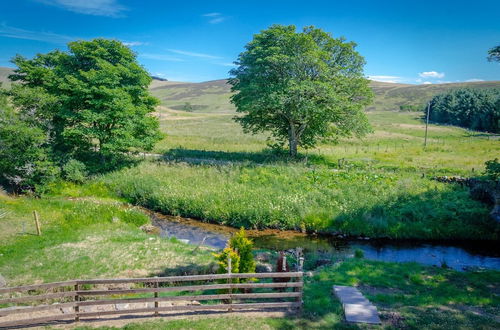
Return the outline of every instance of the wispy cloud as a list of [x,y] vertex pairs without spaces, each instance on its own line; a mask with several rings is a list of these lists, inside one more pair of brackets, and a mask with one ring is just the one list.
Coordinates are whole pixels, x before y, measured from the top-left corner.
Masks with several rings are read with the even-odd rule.
[[207,54],[181,50],[175,49],[168,49],[168,51],[174,53],[178,54],[192,57],[196,57],[210,59],[221,59],[221,57]]
[[465,82],[479,82],[484,81],[483,79],[473,78],[471,79],[465,80]]
[[146,53],[139,53],[138,57],[139,56],[141,58],[155,60],[162,61],[181,62],[185,60],[178,58],[167,55],[162,54]]
[[218,12],[213,12],[211,13],[207,13],[202,15],[202,16],[207,17],[214,17],[221,16],[222,14]]
[[431,83],[433,82],[425,81],[421,84],[433,84]]
[[221,63],[215,63],[218,65],[230,67],[234,67],[237,66],[233,63],[229,62],[225,62]]
[[124,41],[122,43],[127,46],[132,47],[137,46],[146,45],[149,43],[144,42],[134,41],[130,42]]
[[227,18],[227,17],[218,12],[213,12],[211,13],[207,13],[202,15],[202,17],[205,17],[209,19],[208,22],[208,23],[213,24],[217,24],[222,22],[226,20]]
[[83,14],[99,16],[118,17],[124,17],[124,12],[128,9],[120,4],[119,4],[117,0],[33,0],[35,1],[44,4],[64,9],[70,11]]
[[32,40],[53,43],[60,44],[64,44],[77,38],[50,32],[40,31],[33,31],[15,27],[9,26],[5,23],[0,23],[0,36],[10,38]]
[[368,76],[368,79],[381,82],[396,83],[397,83],[401,82],[402,78],[398,76],[382,75],[371,75],[373,76]]
[[426,72],[423,72],[419,73],[419,76],[423,78],[442,78],[446,75],[443,73],[442,73],[434,71],[430,71]]

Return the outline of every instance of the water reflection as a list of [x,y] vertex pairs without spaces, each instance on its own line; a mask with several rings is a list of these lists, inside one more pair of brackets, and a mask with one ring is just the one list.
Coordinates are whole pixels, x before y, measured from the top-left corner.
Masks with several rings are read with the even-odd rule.
[[[324,237],[311,236],[294,232],[273,230],[257,231],[250,230],[248,233],[254,241],[257,248],[277,250],[286,250],[301,246],[307,253],[318,253],[327,254],[334,258],[345,258],[353,255],[355,250],[359,249],[363,251],[366,259],[395,262],[417,262],[422,264],[440,266],[445,265],[456,270],[461,270],[473,268],[483,268],[500,270],[500,251],[494,242],[490,243],[481,242],[462,244],[437,244],[413,242],[371,241],[373,240],[350,241]],[[154,225],[159,226],[164,237],[175,237],[195,245],[205,245],[218,249],[222,249],[231,235],[237,229],[219,225],[205,223],[191,219],[177,217],[165,216],[157,213],[149,212]]]

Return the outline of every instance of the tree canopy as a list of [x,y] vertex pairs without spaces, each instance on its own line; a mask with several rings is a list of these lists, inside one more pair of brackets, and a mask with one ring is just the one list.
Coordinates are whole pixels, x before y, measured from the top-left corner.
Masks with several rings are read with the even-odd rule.
[[158,120],[150,115],[158,101],[148,93],[148,89],[151,79],[145,69],[139,65],[133,52],[119,41],[103,39],[96,39],[89,41],[76,41],[68,44],[69,52],[63,52],[58,50],[45,54],[39,54],[30,60],[18,55],[12,61],[18,67],[10,78],[19,83],[12,86],[12,100],[15,106],[38,127],[46,132],[54,155],[63,161],[72,157],[90,164],[97,160],[101,167],[114,156],[136,150],[150,150],[160,137]]
[[490,90],[464,89],[458,89],[434,96],[430,102],[430,120],[441,123],[445,123],[480,131],[484,131],[496,133],[500,133],[500,92],[494,89]]
[[290,155],[296,157],[298,146],[309,148],[314,146],[321,140],[335,142],[339,137],[355,135],[362,136],[371,130],[363,110],[371,101],[373,96],[368,81],[363,74],[364,59],[355,49],[356,44],[341,38],[333,38],[330,34],[312,26],[304,28],[302,32],[296,32],[295,26],[274,25],[254,36],[253,40],[247,44],[235,63],[237,67],[229,72],[233,76],[229,81],[235,94],[230,99],[242,116],[236,118],[246,133],[271,132],[270,141],[282,147],[288,142]]

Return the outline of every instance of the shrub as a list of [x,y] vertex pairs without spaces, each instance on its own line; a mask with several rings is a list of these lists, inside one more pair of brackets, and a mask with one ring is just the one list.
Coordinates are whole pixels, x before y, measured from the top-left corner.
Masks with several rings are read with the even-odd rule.
[[237,252],[230,247],[225,247],[219,254],[215,253],[213,254],[217,261],[218,266],[219,264],[218,273],[224,274],[222,273],[227,273],[228,267],[228,260],[230,257],[231,261],[231,272],[234,273],[239,273],[240,257]]
[[500,164],[497,157],[493,160],[490,160],[485,163],[486,167],[485,174],[489,177],[494,180],[499,180],[500,178]]
[[229,242],[230,247],[239,255],[239,273],[254,273],[256,265],[252,252],[253,246],[253,242],[247,238],[244,228],[242,227],[239,232],[232,236]]
[[360,249],[356,249],[354,253],[354,257],[359,259],[364,258],[364,252]]
[[63,167],[63,170],[64,178],[69,181],[77,183],[83,183],[85,180],[87,176],[87,172],[85,164],[79,161],[74,159],[70,159]]

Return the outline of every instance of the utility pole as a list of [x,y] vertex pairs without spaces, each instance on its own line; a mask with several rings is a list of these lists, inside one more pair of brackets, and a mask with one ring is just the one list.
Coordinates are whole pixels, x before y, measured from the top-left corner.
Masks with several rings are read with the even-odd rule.
[[430,100],[428,103],[427,109],[426,120],[425,132],[424,145],[424,149],[427,145],[428,127],[430,111]]

